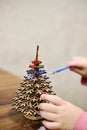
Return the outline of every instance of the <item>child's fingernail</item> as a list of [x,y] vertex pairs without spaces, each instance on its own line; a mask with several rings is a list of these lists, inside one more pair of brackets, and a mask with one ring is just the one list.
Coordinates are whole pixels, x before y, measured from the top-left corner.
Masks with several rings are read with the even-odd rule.
[[40,98],[44,100],[44,98],[46,94],[42,94]]

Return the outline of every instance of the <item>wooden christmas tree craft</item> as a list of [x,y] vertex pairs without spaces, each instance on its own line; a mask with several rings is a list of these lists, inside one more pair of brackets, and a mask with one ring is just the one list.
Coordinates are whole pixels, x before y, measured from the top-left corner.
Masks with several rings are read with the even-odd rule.
[[24,76],[24,79],[20,86],[20,87],[16,93],[14,98],[13,101],[13,109],[17,111],[18,112],[19,112],[27,119],[34,121],[38,121],[42,119],[42,118],[39,113],[39,109],[38,105],[42,102],[44,101],[40,99],[41,94],[45,93],[50,94],[54,94],[54,92],[52,90],[52,86],[50,84],[51,82],[49,81],[49,77],[48,77],[46,72],[44,68],[44,65],[42,65],[42,61],[38,60],[38,54],[39,46],[37,46],[36,55],[35,61],[34,59],[31,64],[30,66],[29,64],[29,69],[25,72],[27,72],[27,76]]

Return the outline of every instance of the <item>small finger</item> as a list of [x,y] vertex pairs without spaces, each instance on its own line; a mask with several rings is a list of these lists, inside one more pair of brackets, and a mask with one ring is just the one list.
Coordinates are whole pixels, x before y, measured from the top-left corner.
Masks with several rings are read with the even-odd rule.
[[66,102],[64,100],[59,97],[55,95],[43,94],[41,95],[41,99],[46,100],[56,105],[62,105]]
[[54,122],[44,121],[41,123],[47,128],[51,130],[56,130],[60,128],[60,124],[58,122]]
[[82,57],[73,57],[72,61],[71,62],[70,61],[68,65],[72,67],[81,67],[79,68],[83,67],[83,64],[84,66],[87,61],[87,59]]
[[55,104],[45,103],[40,103],[39,106],[40,109],[48,112],[55,113],[57,114],[58,112],[58,106],[54,105]]
[[58,119],[58,115],[56,114],[44,111],[40,111],[40,113],[41,117],[45,118],[47,120],[53,121],[57,121]]
[[42,126],[37,130],[45,130],[47,129],[43,126]]

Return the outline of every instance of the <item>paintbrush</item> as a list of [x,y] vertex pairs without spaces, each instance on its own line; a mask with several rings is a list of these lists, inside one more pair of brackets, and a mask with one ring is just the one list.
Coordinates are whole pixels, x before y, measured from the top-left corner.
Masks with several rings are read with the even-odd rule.
[[59,69],[52,71],[54,72],[50,72],[47,74],[55,74],[61,72],[70,68],[70,66],[64,66],[66,67],[60,68]]

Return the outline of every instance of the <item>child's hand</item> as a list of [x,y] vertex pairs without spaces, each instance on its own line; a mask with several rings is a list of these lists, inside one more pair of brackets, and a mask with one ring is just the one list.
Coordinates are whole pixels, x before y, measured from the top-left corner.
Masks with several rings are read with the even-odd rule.
[[47,119],[42,122],[45,127],[52,130],[73,130],[73,128],[75,124],[75,123],[80,115],[83,111],[83,110],[79,108],[68,102],[67,102],[55,95],[42,94],[41,97],[41,99],[48,101],[50,103],[42,103],[39,105],[40,109],[40,113],[43,118],[45,119]]
[[82,76],[87,77],[87,58],[79,57],[74,57],[70,63],[69,64],[70,67],[71,65],[70,69],[75,72],[81,75]]

